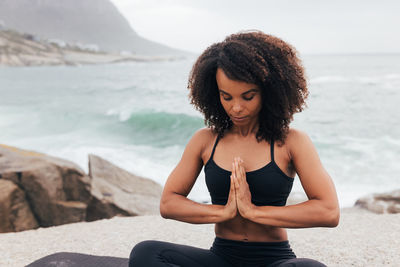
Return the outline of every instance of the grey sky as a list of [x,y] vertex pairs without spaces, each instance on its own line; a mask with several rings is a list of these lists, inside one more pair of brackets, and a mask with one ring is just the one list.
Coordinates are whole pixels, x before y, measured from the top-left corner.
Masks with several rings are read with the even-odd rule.
[[258,29],[277,36],[291,43],[302,53],[400,53],[400,1],[394,0],[382,0],[378,1],[366,0],[339,0],[335,1],[313,0],[279,0],[273,1],[249,0],[245,1],[227,0],[111,0],[129,21],[136,32],[143,37],[177,48],[195,52],[200,52],[213,42],[220,41],[227,35],[241,30],[252,29]]

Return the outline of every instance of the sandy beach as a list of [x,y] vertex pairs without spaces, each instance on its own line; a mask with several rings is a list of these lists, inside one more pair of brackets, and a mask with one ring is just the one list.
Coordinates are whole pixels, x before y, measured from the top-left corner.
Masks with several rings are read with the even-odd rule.
[[[204,248],[209,248],[214,238],[213,225],[195,225],[164,219],[159,216],[139,216],[135,217],[118,217],[92,222],[84,222],[14,233],[0,234],[0,249],[2,256],[0,260],[0,266],[23,266],[41,257],[57,252],[77,252],[96,255],[124,257],[128,257],[131,249],[135,244],[143,240],[151,239],[167,241],[196,246]],[[314,258],[330,266],[400,266],[400,214],[387,214],[379,215],[355,208],[342,209],[339,227],[330,228],[288,229],[289,240],[293,249],[298,257]]]

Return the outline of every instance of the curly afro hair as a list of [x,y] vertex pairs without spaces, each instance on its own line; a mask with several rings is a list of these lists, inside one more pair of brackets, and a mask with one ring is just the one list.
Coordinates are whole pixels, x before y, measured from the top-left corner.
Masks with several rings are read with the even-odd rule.
[[229,79],[255,84],[261,89],[262,105],[259,115],[259,126],[256,136],[258,141],[266,140],[268,142],[275,140],[284,143],[289,129],[289,125],[293,118],[294,113],[302,111],[306,105],[305,101],[308,95],[307,85],[303,66],[294,47],[278,38],[259,31],[250,31],[230,35],[223,41],[209,46],[199,57],[193,66],[189,76],[188,86],[190,100],[197,110],[204,114],[206,125],[221,136],[234,125],[220,102],[218,86],[216,80],[216,72],[218,68],[222,69]]

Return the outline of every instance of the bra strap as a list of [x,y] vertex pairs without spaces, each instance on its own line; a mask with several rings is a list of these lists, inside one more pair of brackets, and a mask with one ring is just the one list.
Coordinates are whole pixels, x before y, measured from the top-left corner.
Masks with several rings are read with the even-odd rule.
[[210,157],[210,159],[212,159],[216,148],[216,146],[220,138],[220,135],[218,134],[215,142],[213,148],[212,153]]
[[274,141],[275,140],[271,139],[270,146],[271,160],[273,163],[274,161]]

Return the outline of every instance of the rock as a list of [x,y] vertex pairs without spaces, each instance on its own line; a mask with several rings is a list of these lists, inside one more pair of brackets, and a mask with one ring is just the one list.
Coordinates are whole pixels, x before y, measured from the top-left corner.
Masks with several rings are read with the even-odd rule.
[[0,174],[2,179],[11,181],[24,191],[32,211],[39,225],[44,227],[80,221],[86,217],[86,207],[91,198],[90,189],[91,189],[90,178],[78,166],[71,162],[61,159],[30,151],[22,150],[11,146],[0,145]]
[[400,190],[396,190],[387,193],[373,194],[366,196],[361,198],[356,201],[355,205],[373,212],[378,214],[389,213],[400,213]]
[[0,179],[0,233],[7,232],[17,231],[21,231],[36,228],[39,226],[32,212],[28,203],[25,198],[25,194],[17,185],[10,181],[4,179]]
[[387,213],[400,213],[400,204],[394,204],[389,206],[387,211],[389,212]]
[[86,217],[86,214],[87,204],[82,202],[76,201],[57,201],[55,204],[57,209],[62,215],[55,218],[54,219],[54,223],[55,225],[59,225],[68,223],[75,222],[85,221]]
[[89,175],[92,179],[92,192],[93,198],[88,207],[87,216],[87,221],[92,221],[101,218],[109,218],[118,215],[126,216],[130,215],[159,214],[159,203],[162,191],[162,187],[152,180],[137,176],[130,173],[95,155],[89,155]]
[[99,157],[93,155],[89,155],[89,163],[90,177],[83,172],[79,167],[72,162],[38,153],[4,145],[0,145],[0,232],[20,231],[40,227],[44,227],[88,220],[89,221],[117,216],[129,216],[149,214],[158,214],[162,187],[154,181],[141,177],[136,176],[122,169]]

